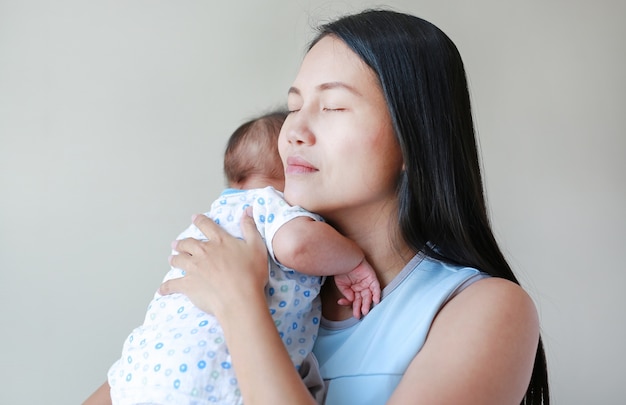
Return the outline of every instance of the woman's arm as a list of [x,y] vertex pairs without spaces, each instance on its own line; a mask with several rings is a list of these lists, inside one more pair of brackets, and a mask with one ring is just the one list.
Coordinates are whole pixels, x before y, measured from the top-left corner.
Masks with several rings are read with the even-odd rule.
[[266,248],[251,217],[243,216],[242,221],[243,240],[236,239],[228,234],[211,220],[203,215],[197,215],[193,222],[210,240],[206,242],[189,239],[174,242],[173,247],[179,254],[169,258],[172,266],[184,269],[186,273],[184,277],[167,281],[160,288],[161,294],[184,293],[197,306],[206,312],[212,312],[218,319],[223,329],[244,401],[247,405],[262,404],[311,404],[315,403],[294,367],[276,329],[268,310],[263,290],[268,278]]
[[468,404],[495,405],[512,404],[519,405],[527,389],[533,366],[539,335],[538,317],[533,302],[523,289],[514,283],[499,278],[489,278],[474,283],[444,306],[433,323],[424,346],[409,366],[388,404]]
[[106,382],[98,388],[94,393],[83,402],[83,405],[111,405],[112,403],[110,393],[110,385]]
[[250,306],[244,310],[234,310],[230,313],[225,313],[220,319],[245,404],[283,404],[287,405],[298,404],[312,404],[316,403],[296,371],[283,343],[278,334],[272,318],[266,306],[265,296],[259,293],[259,297],[251,298]]

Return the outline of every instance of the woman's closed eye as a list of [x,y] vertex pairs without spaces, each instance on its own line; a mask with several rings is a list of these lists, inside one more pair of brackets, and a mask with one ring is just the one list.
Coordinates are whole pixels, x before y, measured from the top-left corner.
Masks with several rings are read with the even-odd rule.
[[[333,107],[322,107],[322,111],[327,112],[338,112],[347,111],[347,108]],[[300,109],[298,108],[294,108],[292,109],[288,109],[288,114],[292,114],[300,111]]]

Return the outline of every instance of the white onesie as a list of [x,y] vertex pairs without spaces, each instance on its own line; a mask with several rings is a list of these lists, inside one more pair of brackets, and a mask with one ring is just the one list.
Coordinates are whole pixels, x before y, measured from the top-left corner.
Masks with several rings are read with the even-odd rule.
[[[109,368],[108,377],[113,404],[153,403],[158,404],[242,404],[241,397],[222,330],[215,317],[196,308],[184,294],[161,296],[157,291],[148,308],[143,325],[133,330],[124,344],[121,358]],[[295,366],[299,368],[303,360],[311,351],[316,338],[321,314],[321,305],[318,297],[323,277],[301,274],[276,263],[271,242],[276,231],[288,221],[299,216],[308,216],[317,220],[321,218],[298,207],[289,206],[278,191],[268,187],[263,189],[243,190],[227,189],[211,206],[211,211],[206,214],[231,234],[241,238],[240,220],[246,208],[252,205],[254,220],[269,249],[269,282],[265,290],[270,313]],[[192,225],[177,238],[206,239],[196,226]],[[184,272],[172,267],[163,280],[181,277]]]

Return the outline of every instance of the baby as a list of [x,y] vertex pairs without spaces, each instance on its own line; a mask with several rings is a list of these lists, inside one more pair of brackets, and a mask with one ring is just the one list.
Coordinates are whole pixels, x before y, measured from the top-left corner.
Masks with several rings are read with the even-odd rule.
[[[319,217],[297,206],[291,206],[283,199],[284,171],[277,147],[277,139],[286,113],[274,112],[242,124],[230,137],[224,157],[224,168],[229,186],[212,205],[207,215],[233,235],[241,238],[240,219],[250,207],[258,229],[265,241],[270,259],[268,263],[269,281],[265,289],[269,309],[279,334],[288,350],[295,367],[299,369],[305,357],[311,354],[321,316],[321,305],[318,295],[325,276],[334,275],[336,284],[346,300],[352,302],[355,318],[368,313],[370,305],[380,301],[380,286],[373,270],[357,245],[337,232]],[[185,295],[177,294],[162,296],[157,292],[149,305],[143,325],[135,329],[125,341],[121,357],[109,370],[108,377],[113,404],[242,404],[235,373],[221,328],[215,317],[196,308]],[[196,227],[192,225],[177,238],[207,239]],[[184,276],[184,271],[172,267],[163,280]],[[319,262],[335,264],[320,269],[310,257],[319,258]],[[308,254],[297,255],[304,248]]]

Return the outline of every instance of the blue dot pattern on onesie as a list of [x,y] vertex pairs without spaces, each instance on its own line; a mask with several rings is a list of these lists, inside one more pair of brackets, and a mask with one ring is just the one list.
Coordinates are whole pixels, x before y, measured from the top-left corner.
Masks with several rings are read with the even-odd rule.
[[[143,325],[135,329],[125,341],[121,358],[110,368],[108,376],[113,402],[150,402],[168,404],[241,404],[241,396],[221,328],[214,317],[199,310],[182,294],[162,296],[157,292],[148,308]],[[322,281],[321,277],[303,275],[270,261],[270,281],[266,287],[269,311],[296,368],[311,350],[317,334],[321,309],[318,294]],[[242,237],[239,222],[246,208],[252,205],[256,226],[267,241],[271,239],[275,231],[286,222],[297,216],[307,215],[319,220],[320,218],[285,203],[281,194],[270,188],[245,192],[225,192],[211,207],[210,217],[236,237]],[[205,239],[204,235],[193,225],[180,235],[179,239],[190,237]],[[173,268],[166,275],[164,280],[181,277],[183,271]],[[271,245],[267,247],[273,259]]]

